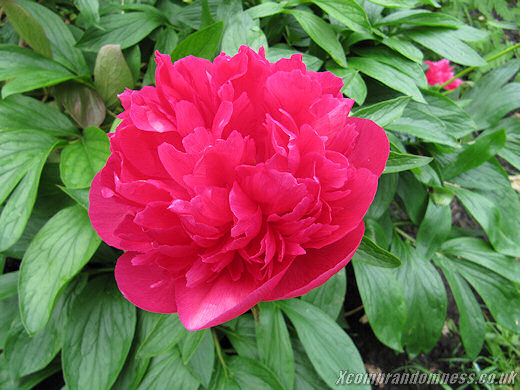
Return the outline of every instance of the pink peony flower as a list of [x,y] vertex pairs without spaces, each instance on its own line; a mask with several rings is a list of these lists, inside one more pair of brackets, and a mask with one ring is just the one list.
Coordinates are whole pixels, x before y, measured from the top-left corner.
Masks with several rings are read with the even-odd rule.
[[[443,59],[436,62],[429,61],[425,61],[426,64],[429,65],[429,69],[427,70],[426,75],[427,81],[429,85],[443,84],[453,78],[455,75],[453,71],[453,67],[449,67],[450,63],[448,59]],[[452,90],[457,88],[463,81],[460,79],[455,79],[450,83],[443,87],[447,90]]]
[[389,142],[383,130],[370,120],[347,117],[354,101],[341,96],[342,81],[329,72],[320,73],[307,71],[300,54],[269,64],[262,49],[257,53],[244,45],[236,56],[219,55],[213,62],[189,56],[172,64],[169,56],[157,53],[156,87],[148,86],[139,91],[125,91],[120,97],[125,110],[120,116],[122,122],[111,137],[111,157],[93,181],[90,193],[90,216],[93,226],[106,243],[126,251],[118,260],[115,273],[118,286],[126,298],[144,310],[166,313],[177,312],[187,329],[195,330],[220,324],[242,314],[260,301],[278,300],[299,296],[322,284],[346,265],[356,251],[364,232],[363,217],[374,197],[378,181],[389,155]]

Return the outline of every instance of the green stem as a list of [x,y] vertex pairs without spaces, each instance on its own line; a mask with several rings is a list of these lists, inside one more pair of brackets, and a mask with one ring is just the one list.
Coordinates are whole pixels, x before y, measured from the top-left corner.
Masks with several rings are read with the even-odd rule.
[[219,341],[218,340],[216,332],[214,328],[212,328],[211,331],[213,336],[215,347],[217,354],[219,360],[222,365],[224,372],[225,377],[227,378],[228,376],[228,372],[226,364],[223,357]]
[[394,225],[394,230],[398,233],[403,237],[409,240],[413,243],[417,242],[416,241],[414,237],[410,236],[410,235],[399,228],[395,226]]
[[[485,59],[488,64],[492,61],[516,49],[520,47],[520,42],[519,42],[514,45],[486,59]],[[458,73],[451,79],[440,85],[440,89],[444,87],[456,79],[461,77],[467,74],[476,68],[478,66],[472,66],[463,70]]]

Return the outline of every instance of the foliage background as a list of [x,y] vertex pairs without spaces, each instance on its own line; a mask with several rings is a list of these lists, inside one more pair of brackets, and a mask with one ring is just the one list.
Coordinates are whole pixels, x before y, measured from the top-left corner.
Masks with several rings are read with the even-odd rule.
[[[370,325],[364,337],[377,339],[374,345],[407,353],[410,359],[429,353],[447,331],[456,340],[452,353],[457,371],[502,373],[519,367],[518,339],[520,315],[520,204],[518,190],[520,163],[520,102],[518,32],[519,9],[513,1],[357,0],[327,0],[268,2],[151,0],[141,2],[0,0],[2,19],[0,30],[0,209],[0,389],[14,389],[48,388],[63,380],[67,389],[236,389],[309,389],[334,388],[340,369],[363,373],[366,368],[352,338],[354,334],[349,302],[358,294],[363,306],[356,309]],[[88,188],[95,173],[103,166],[109,153],[106,133],[115,129],[121,107],[115,95],[125,88],[137,88],[154,83],[153,50],[171,54],[174,60],[191,54],[212,59],[219,51],[235,54],[243,43],[256,49],[263,45],[271,62],[299,51],[310,70],[329,70],[344,80],[344,94],[357,100],[353,115],[374,120],[388,132],[392,151],[375,200],[366,217],[367,232],[360,249],[348,267],[349,295],[345,270],[300,299],[259,304],[253,312],[208,331],[186,332],[175,315],[159,315],[138,310],[121,296],[113,280],[113,267],[120,252],[102,243],[88,222]],[[435,60],[445,57],[458,66],[467,81],[453,93],[426,84],[424,59]]]

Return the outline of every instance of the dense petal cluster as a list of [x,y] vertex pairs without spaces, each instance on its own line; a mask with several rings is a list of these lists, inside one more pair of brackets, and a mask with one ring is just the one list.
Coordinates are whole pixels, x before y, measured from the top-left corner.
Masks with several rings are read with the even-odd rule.
[[[453,71],[453,66],[450,67],[450,63],[448,59],[443,59],[437,62],[427,61],[424,62],[430,66],[426,73],[427,81],[429,85],[443,84],[453,78],[455,75]],[[457,88],[463,81],[460,79],[455,79],[450,83],[443,87],[447,90],[452,90]]]
[[115,272],[118,286],[126,298],[142,309],[155,312],[177,312],[187,329],[195,330],[220,324],[242,314],[260,301],[284,299],[300,295],[320,285],[345,266],[357,248],[364,232],[363,217],[372,201],[389,153],[389,143],[384,131],[371,121],[347,116],[354,102],[341,96],[342,81],[331,73],[307,71],[300,54],[274,63],[267,62],[263,49],[257,53],[245,46],[233,57],[222,54],[212,62],[189,56],[172,64],[170,57],[157,53],[156,87],[148,86],[139,91],[126,91],[120,96],[124,109],[121,123],[111,138],[111,157],[92,183],[89,212],[93,226],[106,243],[126,251],[118,260]]

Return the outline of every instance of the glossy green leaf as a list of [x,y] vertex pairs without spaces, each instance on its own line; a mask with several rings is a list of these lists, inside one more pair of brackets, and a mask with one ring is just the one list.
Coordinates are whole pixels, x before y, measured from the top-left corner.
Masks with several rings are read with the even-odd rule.
[[429,352],[436,344],[440,336],[446,319],[447,305],[447,297],[443,282],[438,272],[432,264],[421,256],[410,246],[401,241],[398,237],[394,237],[392,244],[392,251],[401,258],[403,264],[396,271],[397,281],[403,288],[407,314],[402,341],[408,352],[415,355],[422,351]]
[[423,59],[423,55],[421,51],[414,45],[408,41],[400,38],[394,37],[387,37],[382,40],[383,44],[392,49],[398,52],[405,57],[417,63],[422,64]]
[[506,143],[503,149],[498,152],[499,156],[503,158],[512,165],[518,170],[520,170],[520,118],[508,117],[497,124],[496,128],[506,128]]
[[249,358],[238,356],[233,356],[228,361],[228,368],[232,375],[234,380],[238,383],[241,389],[254,389],[277,390],[283,390],[284,388],[273,372],[260,362]]
[[211,382],[207,390],[242,390],[238,384],[234,378],[230,376],[228,372],[223,369],[221,364],[219,364],[216,369]]
[[199,331],[187,331],[182,343],[181,355],[184,365],[187,365],[190,360],[200,344],[207,330],[201,330]]
[[[334,321],[318,308],[300,299],[278,301],[282,309],[292,322],[307,354],[318,374],[329,387],[334,389],[340,370],[346,370],[351,373],[365,374],[365,369],[360,354],[352,341],[345,331]],[[357,387],[370,389],[370,385],[360,385]]]
[[49,220],[37,234],[31,243],[24,256],[20,271],[19,287],[21,316],[25,327],[31,334],[39,332],[49,320],[53,308],[57,299],[64,287],[81,269],[88,261],[94,253],[101,241],[91,226],[86,210],[77,205],[62,210]]
[[19,315],[18,302],[18,298],[16,295],[12,295],[4,299],[0,300],[0,349],[4,349],[7,336],[12,323]]
[[295,381],[294,390],[305,390],[326,389],[327,386],[316,372],[301,343],[296,337],[292,337],[292,341],[295,363]]
[[416,0],[370,0],[371,3],[377,4],[385,7],[394,8],[399,7],[406,8],[410,8],[416,6],[417,2]]
[[215,363],[215,345],[213,339],[212,332],[208,329],[204,334],[200,343],[186,366],[192,375],[198,380],[199,380],[204,387],[208,388],[213,375],[213,367]]
[[86,128],[92,126],[100,126],[105,118],[106,108],[102,98],[96,91],[84,85],[76,83],[66,83],[55,88],[55,93],[58,100],[64,107],[67,112],[76,122],[82,128]]
[[385,268],[395,268],[401,266],[401,260],[393,254],[387,251],[378,245],[365,235],[361,242],[359,247],[354,256],[355,261],[364,262],[371,265],[380,267]]
[[410,101],[410,97],[401,97],[377,103],[373,105],[356,110],[352,115],[356,117],[370,119],[382,127],[385,128],[399,118],[402,114],[404,109]]
[[102,47],[97,54],[94,71],[94,82],[97,91],[109,107],[119,102],[116,95],[122,92],[127,88],[133,89],[133,76],[124,57],[119,44],[110,44]]
[[110,154],[109,147],[109,140],[105,132],[96,127],[87,127],[83,133],[83,137],[77,142],[68,145],[62,150],[60,164],[60,172],[61,178],[66,187],[72,189],[86,188],[90,187],[91,182],[95,175],[105,164],[107,159]]
[[456,29],[460,23],[455,17],[445,14],[423,10],[402,10],[390,14],[379,21],[376,25],[399,25],[403,24],[427,26],[440,27],[446,27]]
[[186,334],[186,330],[179,319],[178,314],[174,313],[175,314],[163,314],[157,321],[155,325],[148,334],[145,339],[139,347],[136,356],[139,358],[147,358],[157,356],[164,352],[169,350],[179,343],[179,342]]
[[460,273],[472,286],[483,299],[494,318],[499,324],[512,331],[518,333],[520,330],[520,293],[516,285],[496,273],[487,271],[486,269],[475,264],[462,260],[458,260],[456,264],[457,269]]
[[415,100],[420,102],[424,102],[422,95],[418,88],[416,87],[415,82],[412,78],[391,66],[379,62],[372,58],[358,57],[349,57],[349,66],[377,80],[395,90],[410,96]]
[[137,310],[137,321],[135,334],[133,342],[125,363],[115,383],[111,389],[114,390],[135,390],[138,386],[146,372],[150,362],[150,358],[136,358],[138,348],[156,324],[158,319],[161,315],[157,313],[153,313],[142,310]]
[[442,257],[438,257],[435,262],[442,270],[448,282],[457,306],[459,314],[459,327],[462,341],[467,354],[471,359],[475,359],[482,348],[484,342],[486,331],[486,326],[482,311],[470,287],[457,270],[456,264]]
[[13,295],[17,294],[18,271],[6,273],[4,274],[0,274],[0,300],[2,300]]
[[260,360],[264,364],[273,371],[285,389],[292,389],[294,386],[295,373],[293,352],[288,330],[282,313],[279,307],[275,303],[269,302],[260,302],[258,305],[260,312],[258,322],[255,322],[256,338]]
[[37,53],[27,48],[11,45],[0,45],[0,81],[9,80],[2,88],[2,98],[15,94],[58,84],[77,77],[66,68],[60,64]]
[[473,66],[482,66],[488,63],[472,48],[453,36],[451,30],[447,29],[427,29],[407,32],[406,34],[409,38],[451,61],[462,65]]
[[267,48],[268,46],[267,39],[264,33],[260,28],[259,21],[254,19],[246,12],[235,13],[233,18],[230,19],[223,33],[222,38],[221,50],[228,55],[236,55],[241,45],[246,45],[256,51],[261,47]]
[[98,277],[90,281],[80,294],[74,301],[71,312],[71,317],[75,320],[68,323],[66,329],[62,355],[63,373],[68,389],[72,390],[83,389],[108,389],[116,380],[124,364],[132,342],[136,326],[136,308],[122,296],[113,280],[113,275]]
[[380,177],[378,181],[378,185],[376,194],[372,203],[366,215],[367,218],[378,219],[389,209],[390,204],[395,196],[398,180],[398,175],[394,174],[387,174]]
[[172,61],[175,61],[186,56],[191,55],[202,58],[213,59],[218,50],[223,32],[223,22],[220,21],[204,28],[191,34],[178,44],[172,52],[171,55]]
[[153,358],[142,381],[138,386],[138,390],[160,390],[177,388],[184,390],[197,390],[199,387],[199,382],[189,373],[188,369],[184,366],[178,349],[175,347]]
[[363,105],[367,95],[367,88],[365,83],[361,76],[360,77],[359,72],[353,69],[341,68],[330,68],[332,69],[327,69],[343,80],[344,85],[341,91],[346,97],[354,99],[359,106]]
[[[39,101],[39,100],[23,95],[12,95],[4,99],[0,100],[0,130],[22,130],[29,129],[40,130],[51,135],[69,137],[77,136],[79,132],[72,122],[63,114],[54,108]],[[34,121],[34,117],[39,118]]]
[[391,151],[390,152],[389,158],[385,167],[384,173],[393,173],[408,170],[426,165],[430,163],[433,159],[427,156],[420,156],[395,152]]
[[[179,37],[175,30],[172,28],[167,27],[160,30],[157,35],[157,39],[154,48],[154,52],[158,50],[161,53],[171,53],[177,45]],[[151,57],[148,63],[148,65],[143,81],[143,85],[149,85],[155,83],[155,73],[157,65],[155,62],[154,57]]]
[[403,333],[407,315],[405,302],[403,288],[398,282],[393,272],[361,261],[354,260],[352,263],[354,268],[357,286],[363,303],[364,309],[372,329],[379,340],[386,345],[396,350],[402,351],[402,345],[401,338]]
[[47,378],[60,371],[59,363],[52,363],[47,367],[33,374],[28,375],[17,380],[12,378],[9,372],[8,363],[5,358],[4,354],[0,354],[0,388],[3,390],[32,390],[34,387]]
[[483,129],[487,127],[495,124],[503,117],[510,112],[519,108],[520,106],[520,83],[516,82],[514,83],[510,83],[502,88],[496,86],[492,93],[487,96],[485,105],[479,108],[472,102],[467,108],[467,111],[471,114],[479,129]]
[[279,13],[283,11],[284,9],[283,5],[273,2],[265,2],[252,7],[247,9],[246,11],[252,19],[256,19],[274,15]]
[[23,6],[34,18],[42,27],[48,40],[50,41],[53,59],[79,75],[89,75],[90,72],[85,60],[81,51],[74,47],[76,40],[71,32],[70,28],[65,23],[59,15],[48,8],[36,2],[29,0],[16,0],[16,2]]
[[475,168],[488,160],[497,153],[500,149],[504,147],[506,140],[506,135],[505,130],[501,129],[501,130],[489,132],[487,131],[480,134],[472,143],[467,145],[463,150],[459,152],[456,156],[443,170],[443,175],[445,180],[449,180],[454,177],[464,172]]
[[71,198],[78,204],[88,211],[89,207],[89,188],[77,189],[72,189],[61,186],[58,185],[58,188],[68,195]]
[[302,299],[318,307],[330,316],[331,318],[336,319],[342,309],[346,292],[346,277],[345,270],[342,270],[332,276],[325,283],[302,296]]
[[100,28],[94,27],[90,27],[81,37],[76,44],[77,47],[87,51],[98,52],[104,46],[108,44],[119,44],[122,50],[134,45],[144,39],[154,30],[161,25],[165,23],[165,19],[161,15],[154,12],[127,12],[121,13],[109,14],[101,17],[99,24]]
[[97,24],[100,20],[99,9],[100,3],[99,5],[99,0],[76,0],[75,3],[76,6],[82,15],[92,23]]
[[361,32],[371,32],[372,29],[364,9],[354,0],[341,0],[337,1],[333,0],[313,0],[313,2],[330,16],[340,22],[351,30]]
[[44,164],[49,154],[54,148],[58,142],[55,138],[41,132],[28,130],[14,130],[12,131],[0,132],[0,171],[0,203],[2,203],[9,197],[2,210],[0,217],[0,251],[4,251],[16,242],[23,233],[35,202],[41,173]]
[[441,206],[437,205],[430,197],[424,217],[419,227],[416,239],[416,246],[417,254],[424,259],[430,259],[434,253],[446,239],[450,233],[452,222],[452,215],[450,205]]
[[346,67],[347,63],[344,51],[332,27],[321,18],[312,13],[300,10],[293,9],[288,12],[293,16],[294,16],[303,29],[316,44],[322,48],[342,67]]
[[13,26],[16,31],[21,38],[38,53],[46,57],[52,58],[52,52],[50,43],[42,27],[34,17],[22,5],[15,1],[11,0],[0,0],[0,5],[7,15],[9,21]]
[[222,329],[237,352],[239,356],[241,356],[253,359],[259,359],[259,354],[257,348],[255,329],[255,323],[251,315],[241,315],[237,321],[236,328],[233,330],[225,328]]
[[494,202],[483,195],[475,191],[471,191],[466,189],[453,186],[449,186],[450,190],[452,190],[468,212],[477,220],[488,236],[491,243],[496,250],[504,254],[517,257],[520,256],[520,247],[518,237],[519,232],[509,230],[503,220],[505,216],[501,214],[500,210]]

